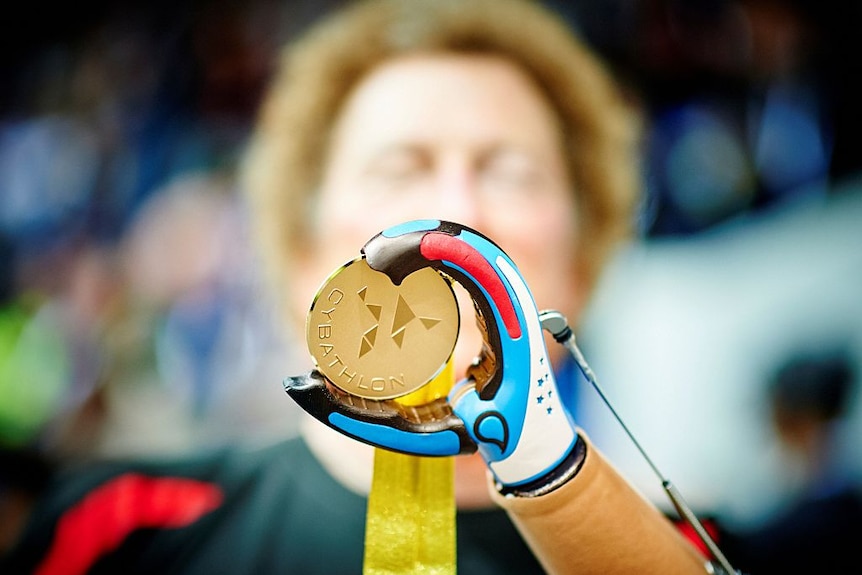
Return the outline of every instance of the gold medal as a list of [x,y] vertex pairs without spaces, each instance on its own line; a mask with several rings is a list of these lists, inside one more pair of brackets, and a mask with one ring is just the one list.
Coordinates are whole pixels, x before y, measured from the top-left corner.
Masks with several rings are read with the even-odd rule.
[[388,276],[371,268],[364,258],[358,258],[338,269],[328,278],[315,297],[307,319],[307,343],[318,370],[332,383],[348,393],[369,399],[391,399],[411,393],[433,379],[445,366],[453,351],[458,335],[460,319],[455,295],[448,281],[432,268],[423,268],[407,276],[400,285],[393,284]]

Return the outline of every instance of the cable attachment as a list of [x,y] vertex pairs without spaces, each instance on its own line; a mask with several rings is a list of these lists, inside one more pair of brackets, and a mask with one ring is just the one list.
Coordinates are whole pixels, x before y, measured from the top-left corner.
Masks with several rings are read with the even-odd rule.
[[663,489],[681,518],[693,528],[698,537],[704,544],[719,565],[707,564],[707,572],[712,573],[736,574],[740,573],[734,569],[672,482],[664,476],[640,444],[611,403],[599,384],[596,377],[576,343],[575,336],[565,316],[557,310],[544,310],[539,313],[541,325],[554,339],[568,350],[580,369],[624,431],[660,481]]

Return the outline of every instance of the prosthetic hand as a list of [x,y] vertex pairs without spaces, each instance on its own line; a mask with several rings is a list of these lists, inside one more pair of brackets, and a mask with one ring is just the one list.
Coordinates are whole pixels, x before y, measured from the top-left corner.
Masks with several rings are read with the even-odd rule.
[[[413,274],[428,267],[462,285],[471,296],[484,345],[463,379],[445,396],[420,405],[407,406],[393,398],[363,397],[345,390],[345,386],[315,370],[306,375],[285,379],[286,392],[305,410],[324,423],[349,436],[374,446],[414,455],[445,456],[479,451],[494,475],[501,491],[530,496],[550,491],[573,475],[584,456],[583,442],[579,440],[572,420],[561,402],[547,354],[538,313],[530,291],[513,262],[496,244],[473,230],[453,223],[432,220],[411,222],[387,229],[370,240],[363,248],[364,261],[371,269],[386,275],[392,284],[399,287]],[[350,370],[351,360],[329,356],[325,361],[330,366],[342,367],[340,374],[349,374],[351,383],[363,378]],[[325,324],[311,328],[327,338],[332,326]],[[341,299],[340,290],[317,296]],[[328,342],[309,343],[310,347]]]

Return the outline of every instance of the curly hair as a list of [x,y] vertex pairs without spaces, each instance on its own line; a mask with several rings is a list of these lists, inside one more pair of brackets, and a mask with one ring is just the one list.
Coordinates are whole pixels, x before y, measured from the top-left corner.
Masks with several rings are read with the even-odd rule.
[[260,116],[245,158],[243,178],[264,263],[271,282],[283,298],[292,272],[290,263],[307,240],[311,209],[326,161],[332,129],[343,106],[360,80],[381,63],[393,58],[414,53],[494,54],[514,61],[537,83],[558,117],[565,139],[565,154],[579,210],[581,228],[579,269],[583,286],[589,291],[614,245],[632,231],[639,187],[636,145],[639,118],[625,101],[609,70],[561,18],[539,4],[528,0],[372,0],[355,2],[313,26],[302,38],[286,47],[260,110]]

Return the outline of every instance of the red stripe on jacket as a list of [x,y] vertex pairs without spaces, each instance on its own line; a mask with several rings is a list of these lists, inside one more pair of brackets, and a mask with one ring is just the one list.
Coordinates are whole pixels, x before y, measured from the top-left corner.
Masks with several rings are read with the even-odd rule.
[[210,483],[175,477],[152,477],[128,472],[99,486],[59,518],[52,544],[34,575],[78,575],[86,573],[99,558],[115,549],[137,528],[177,528],[187,526],[222,504],[223,494],[219,487]]

